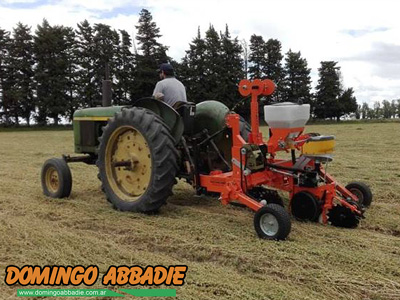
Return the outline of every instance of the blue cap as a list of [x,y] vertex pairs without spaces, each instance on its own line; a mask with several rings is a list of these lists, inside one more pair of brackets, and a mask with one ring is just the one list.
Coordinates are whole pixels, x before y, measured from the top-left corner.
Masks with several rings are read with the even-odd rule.
[[158,70],[159,74],[161,71],[172,71],[174,70],[172,65],[168,63],[162,63],[159,68]]

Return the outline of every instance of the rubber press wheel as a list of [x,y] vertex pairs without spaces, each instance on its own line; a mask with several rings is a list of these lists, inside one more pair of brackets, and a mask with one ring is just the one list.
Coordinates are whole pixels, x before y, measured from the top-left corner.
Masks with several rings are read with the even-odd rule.
[[41,182],[44,195],[54,198],[61,198],[68,197],[70,194],[72,186],[72,178],[71,174],[70,169],[68,165],[64,159],[56,158],[51,158],[45,162],[42,168],[41,173]]
[[303,192],[299,192],[295,194],[291,200],[291,212],[294,217],[300,221],[310,221],[314,222],[318,220],[318,218],[321,213],[321,205],[316,197],[312,194],[308,192],[304,191]]
[[134,107],[117,113],[109,121],[107,125],[103,130],[103,134],[100,139],[99,154],[97,164],[103,189],[109,202],[117,209],[122,211],[151,212],[157,211],[166,202],[167,198],[171,195],[178,166],[177,162],[178,153],[174,145],[174,140],[168,129],[159,116],[144,108]]
[[346,184],[346,189],[350,191],[352,193],[358,198],[359,202],[360,205],[364,207],[368,207],[371,205],[373,196],[371,190],[368,185],[362,182],[352,182],[347,185]]
[[269,204],[259,209],[255,214],[254,219],[254,226],[257,233],[259,237],[263,239],[276,240],[285,240],[289,234],[291,229],[291,222],[290,217],[286,210],[281,206],[277,204]]

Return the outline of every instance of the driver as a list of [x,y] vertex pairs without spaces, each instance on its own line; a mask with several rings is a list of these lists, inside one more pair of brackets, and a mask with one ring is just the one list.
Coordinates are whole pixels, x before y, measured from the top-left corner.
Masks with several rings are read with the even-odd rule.
[[167,63],[163,63],[158,70],[159,75],[161,80],[156,84],[153,94],[153,97],[158,100],[163,101],[167,104],[174,108],[178,106],[183,102],[187,102],[186,90],[184,85],[180,81],[175,78],[174,70],[171,64]]

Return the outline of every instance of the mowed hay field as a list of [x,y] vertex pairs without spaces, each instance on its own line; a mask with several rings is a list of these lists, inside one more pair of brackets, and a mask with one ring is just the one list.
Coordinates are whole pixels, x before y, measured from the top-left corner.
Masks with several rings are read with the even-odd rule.
[[222,206],[215,198],[195,197],[192,188],[183,182],[178,183],[168,204],[161,209],[160,214],[152,216],[132,213],[122,213],[111,208],[100,189],[96,167],[83,164],[72,164],[73,188],[71,196],[64,200],[49,199],[42,195],[39,170],[46,159],[73,152],[73,131],[42,131],[0,132],[0,299],[16,299],[17,286],[9,287],[4,284],[5,267],[9,265],[98,265],[101,273],[95,288],[107,288],[101,285],[101,278],[110,265],[165,265],[186,264],[188,269],[185,285],[177,288],[177,299],[400,299],[400,123],[377,124],[348,124],[308,126],[306,131],[335,135],[337,143],[334,162],[330,164],[328,171],[343,183],[358,180],[369,182],[374,194],[374,202],[357,229],[344,229],[312,223],[303,223],[293,220],[291,233],[288,240],[283,242],[264,241],[257,238],[253,226],[253,213],[246,209],[230,206]]

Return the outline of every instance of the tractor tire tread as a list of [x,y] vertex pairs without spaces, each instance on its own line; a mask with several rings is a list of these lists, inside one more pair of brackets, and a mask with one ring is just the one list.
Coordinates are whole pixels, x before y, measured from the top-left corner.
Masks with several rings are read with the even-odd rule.
[[[96,163],[99,169],[100,175],[107,199],[117,209],[123,211],[130,211],[146,213],[157,212],[162,205],[166,204],[166,200],[172,193],[172,189],[175,182],[174,180],[178,170],[178,166],[177,162],[178,156],[178,152],[174,145],[174,140],[165,124],[158,115],[146,109],[138,107],[123,110],[115,115],[104,128],[102,140],[99,147],[99,157]],[[137,201],[131,202],[124,201],[114,194],[107,181],[105,170],[105,151],[106,143],[112,131],[122,125],[130,125],[139,130],[146,140],[152,156],[152,173],[149,186],[144,194]]]

